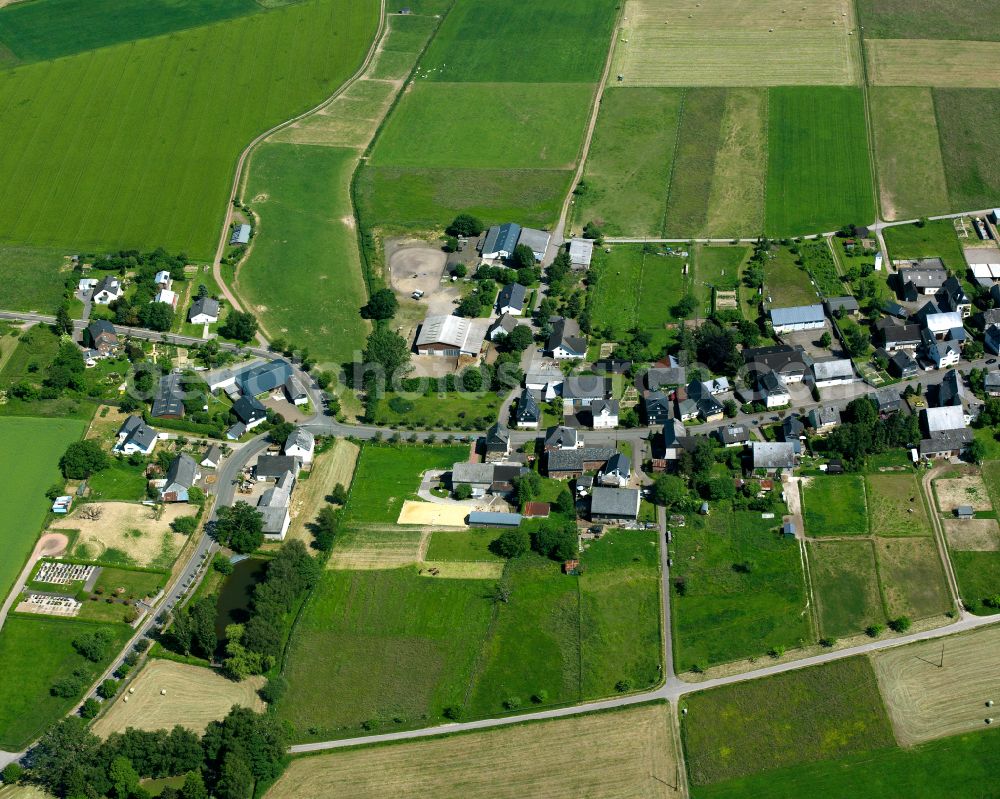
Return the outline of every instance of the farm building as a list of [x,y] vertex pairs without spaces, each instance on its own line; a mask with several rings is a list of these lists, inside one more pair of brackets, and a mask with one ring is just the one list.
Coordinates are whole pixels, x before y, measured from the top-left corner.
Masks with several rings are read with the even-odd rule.
[[858,302],[853,296],[844,296],[842,297],[829,298],[824,302],[828,315],[833,316],[836,312],[841,312],[846,315],[857,316],[861,310]]
[[592,521],[629,521],[638,519],[640,504],[640,493],[638,489],[601,486],[595,486],[591,495],[590,517]]
[[285,381],[284,389],[287,400],[296,406],[308,404],[309,400],[308,394],[299,380],[296,376],[292,375]]
[[469,514],[468,521],[469,527],[482,528],[515,528],[520,526],[522,519],[521,514],[496,512],[473,511]]
[[260,401],[254,396],[249,394],[241,397],[232,407],[232,411],[243,426],[244,424],[244,430],[250,430],[264,422],[267,418],[266,409]]
[[599,478],[599,483],[604,486],[625,487],[631,478],[631,466],[630,459],[624,454],[619,452],[610,458],[600,471]]
[[299,458],[288,455],[265,455],[259,456],[253,470],[254,476],[257,481],[276,480],[281,477],[287,472],[291,472],[293,476],[297,474],[301,467],[301,462]]
[[751,443],[752,466],[754,470],[762,470],[770,474],[793,469],[796,464],[796,457],[795,446],[793,442],[755,442]]
[[585,472],[602,469],[609,460],[618,454],[616,449],[604,447],[584,447],[579,449],[565,450],[554,450],[547,453],[547,476],[557,479],[565,479],[578,477]]
[[417,354],[444,357],[477,356],[481,347],[485,335],[476,333],[470,320],[452,315],[431,315],[424,319],[415,343]]
[[775,333],[778,334],[822,328],[827,322],[822,304],[813,305],[784,308],[772,308],[770,312],[770,320]]
[[218,321],[220,306],[217,300],[207,297],[199,297],[192,304],[188,312],[188,321],[193,324],[204,324],[215,323]]
[[974,518],[974,508],[970,505],[960,505],[955,508],[954,513],[957,518],[965,520]]
[[248,244],[250,240],[251,228],[250,224],[238,224],[233,229],[229,242],[230,246],[236,246]]
[[551,510],[550,503],[533,501],[525,503],[523,514],[524,518],[547,518],[550,514]]
[[975,282],[979,285],[988,288],[995,284],[1000,282],[1000,250],[992,248],[970,248],[965,250],[965,258],[969,265],[970,272]]
[[497,422],[488,429],[485,436],[484,441],[485,458],[487,462],[492,463],[504,461],[510,453],[511,449],[511,443],[510,432],[504,424]]
[[592,259],[594,242],[588,239],[574,238],[569,243],[569,252],[571,268],[578,270],[582,270],[589,269]]
[[948,279],[949,275],[940,258],[933,258],[920,260],[915,266],[900,268],[897,275],[899,293],[902,298],[908,301],[915,301],[921,296],[935,295]]
[[961,314],[957,312],[940,312],[927,314],[924,320],[925,327],[939,340],[944,340],[950,338],[959,338],[952,334],[954,331],[963,330],[963,323]]
[[919,450],[921,456],[927,458],[958,457],[967,449],[973,438],[972,431],[966,426],[965,415],[962,406],[949,406],[924,409],[922,415],[922,426],[927,437],[921,440]]
[[511,258],[521,233],[521,226],[515,223],[507,223],[490,227],[485,237],[481,254],[484,260],[494,260]]
[[674,387],[687,384],[686,368],[677,366],[675,367],[654,367],[649,369],[644,376],[644,383],[646,388],[650,390],[655,391],[665,387]]
[[197,463],[187,453],[181,453],[171,463],[166,474],[165,482],[159,493],[163,502],[187,502],[190,490],[201,476]]
[[496,311],[500,316],[505,315],[520,316],[524,310],[527,293],[527,288],[519,283],[512,283],[504,286],[499,292],[496,304]]
[[905,349],[914,350],[919,346],[921,339],[921,326],[915,323],[901,324],[890,318],[884,318],[875,323],[876,335],[887,352],[893,352]]
[[260,497],[257,504],[257,510],[261,513],[263,522],[262,529],[265,539],[272,541],[280,541],[284,539],[290,523],[290,514],[289,510],[291,495],[295,482],[293,471],[285,471],[276,478],[275,485],[264,492]]
[[543,401],[548,401],[554,398],[560,393],[566,377],[556,364],[546,365],[533,365],[525,377],[525,387],[536,392]]
[[546,348],[552,357],[558,360],[581,359],[586,358],[587,348],[587,340],[582,335],[578,324],[575,320],[562,317],[556,317],[551,320],[552,324],[552,331],[547,342]]
[[855,382],[855,375],[851,359],[830,359],[814,362],[813,369],[816,387],[821,388],[833,386],[850,384]]
[[150,455],[155,448],[158,438],[156,430],[146,424],[142,417],[137,415],[130,415],[121,426],[117,433],[117,440],[113,448],[114,452],[129,455],[135,454]]
[[541,263],[545,256],[551,237],[549,233],[544,231],[530,228],[522,228],[518,241],[518,245],[524,245],[531,249],[536,262]]
[[244,395],[256,396],[273,391],[284,385],[293,372],[291,365],[285,359],[277,359],[272,361],[255,365],[237,374],[236,379],[237,384]]

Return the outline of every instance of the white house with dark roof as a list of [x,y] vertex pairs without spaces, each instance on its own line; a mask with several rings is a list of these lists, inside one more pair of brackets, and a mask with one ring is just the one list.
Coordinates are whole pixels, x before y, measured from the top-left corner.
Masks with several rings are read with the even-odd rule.
[[607,400],[602,399],[591,404],[592,424],[593,429],[612,429],[617,428],[619,421],[619,413],[620,409],[619,402],[613,399]]
[[104,305],[108,305],[122,296],[124,292],[121,282],[117,277],[111,276],[106,276],[100,282],[96,284],[91,295],[91,299],[94,304]]
[[527,293],[527,288],[519,283],[512,283],[504,286],[499,292],[496,304],[496,310],[497,314],[502,316],[508,314],[515,316],[521,316],[524,311]]
[[816,387],[821,388],[854,383],[856,379],[852,361],[848,359],[827,359],[829,360],[816,361],[813,365],[813,369]]
[[310,465],[313,461],[315,446],[315,437],[311,432],[302,427],[296,427],[289,436],[284,445],[283,450],[283,455],[299,458],[304,466]]
[[139,454],[149,456],[155,448],[158,438],[156,430],[146,424],[142,417],[137,415],[130,415],[120,427],[117,434],[117,440],[113,448],[114,452],[126,455]]
[[522,392],[517,402],[515,413],[515,418],[517,426],[524,429],[537,429],[541,423],[542,413],[538,404],[535,399],[531,390],[525,388]]
[[547,350],[554,359],[561,360],[582,359],[586,357],[587,349],[587,343],[586,338],[582,336],[578,323],[573,319],[558,317],[552,320],[552,331],[547,342]]
[[188,311],[188,321],[193,324],[212,324],[218,321],[220,306],[218,301],[209,297],[200,297],[195,299]]
[[181,453],[171,463],[167,471],[164,484],[160,491],[162,502],[187,502],[189,497],[189,491],[201,476],[197,463],[187,453]]

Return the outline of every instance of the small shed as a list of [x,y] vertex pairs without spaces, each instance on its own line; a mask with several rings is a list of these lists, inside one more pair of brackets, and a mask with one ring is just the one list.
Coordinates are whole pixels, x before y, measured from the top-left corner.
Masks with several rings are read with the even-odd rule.
[[526,518],[547,518],[550,514],[550,504],[546,502],[527,502],[524,507],[523,516]]
[[960,519],[970,519],[974,518],[974,510],[972,506],[968,505],[962,505],[955,508],[955,515]]
[[699,513],[702,515],[709,515],[709,505],[707,501],[703,501],[699,509]]
[[785,537],[789,537],[794,538],[796,534],[796,528],[794,522],[788,521],[783,524],[782,529],[782,535]]
[[579,560],[573,559],[564,562],[562,570],[564,574],[577,574],[579,569]]

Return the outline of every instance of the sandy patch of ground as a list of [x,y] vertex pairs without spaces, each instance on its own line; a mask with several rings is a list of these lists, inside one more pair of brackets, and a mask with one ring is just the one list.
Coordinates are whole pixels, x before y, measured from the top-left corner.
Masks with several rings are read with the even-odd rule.
[[499,579],[502,575],[505,563],[498,561],[494,562],[480,561],[425,561],[420,564],[419,576],[444,579]]
[[350,486],[360,448],[351,442],[341,439],[330,449],[315,458],[308,480],[299,480],[292,495],[290,514],[292,518],[286,539],[300,539],[308,544],[312,538],[307,526],[312,523],[325,503],[325,499],[338,483],[346,488]]
[[996,708],[986,708],[986,701],[1000,701],[1000,660],[995,656],[1000,649],[1000,627],[990,627],[979,631],[877,652],[870,655],[897,739],[901,745],[911,745],[933,739],[986,728],[985,718],[996,715]]
[[102,738],[130,727],[148,731],[171,728],[178,724],[199,733],[204,731],[210,721],[223,719],[234,704],[262,712],[266,706],[256,693],[266,683],[263,676],[253,676],[242,682],[234,682],[209,669],[165,660],[152,659],[129,686],[129,690],[111,704],[111,708],[94,723],[92,731]]
[[[171,532],[170,523],[181,516],[195,515],[196,507],[183,503],[165,505],[158,519],[155,508],[137,503],[117,502],[97,502],[79,506],[67,517],[55,520],[51,526],[58,530],[79,530],[74,555],[97,559],[109,548],[125,552],[138,566],[149,566],[155,563],[160,566],[168,566],[167,559],[172,561],[186,540],[184,536]],[[99,519],[86,519],[80,514],[84,509],[97,507],[102,512]]]
[[960,551],[1000,551],[1000,526],[996,520],[990,519],[971,519],[969,520],[947,520],[943,522],[949,548]]
[[993,508],[984,482],[979,474],[972,474],[954,478],[934,480],[934,491],[937,497],[939,511],[950,513],[957,507],[963,505],[971,505],[975,511],[987,511]]
[[405,500],[396,524],[405,525],[428,525],[446,527],[467,527],[466,519],[470,511],[476,510],[476,507],[469,505],[443,504]]
[[423,291],[424,295],[419,302],[426,307],[427,313],[445,314],[452,312],[454,303],[461,296],[456,284],[448,282],[441,284],[447,262],[447,255],[438,248],[419,240],[405,240],[387,248],[388,264],[392,288],[404,299],[409,299],[414,291]]

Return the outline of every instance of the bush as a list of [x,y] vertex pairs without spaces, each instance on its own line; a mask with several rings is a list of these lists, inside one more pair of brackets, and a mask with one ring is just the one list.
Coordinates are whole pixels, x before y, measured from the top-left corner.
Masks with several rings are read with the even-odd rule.
[[632,685],[629,679],[622,679],[617,682],[615,686],[615,690],[619,693],[629,693],[632,689]]
[[471,498],[472,494],[472,489],[470,485],[466,483],[462,483],[455,487],[453,493],[455,498],[459,500],[466,500]]
[[171,522],[171,528],[177,533],[185,535],[191,535],[197,529],[198,521],[196,516],[184,516],[178,518]]
[[218,552],[214,557],[212,563],[212,568],[220,574],[228,576],[234,571],[234,566],[226,556]]
[[530,545],[530,537],[526,531],[519,528],[503,531],[490,545],[490,550],[498,556],[509,559],[518,557],[526,552]]
[[543,689],[539,691],[532,695],[531,700],[534,704],[545,704],[548,700],[548,695],[547,691]]
[[97,689],[98,695],[105,699],[113,699],[117,693],[119,686],[119,681],[110,678],[103,681]]
[[888,625],[893,632],[900,633],[904,633],[908,631],[912,625],[911,620],[906,616],[901,616],[897,618],[889,621]]
[[456,216],[452,222],[446,229],[446,233],[451,236],[477,236],[482,233],[485,228],[484,223],[476,217],[470,214],[463,213]]
[[100,703],[92,697],[89,697],[82,705],[80,709],[80,716],[85,719],[92,719],[96,717],[100,709]]
[[17,783],[21,778],[23,774],[23,769],[18,763],[11,763],[4,768],[0,774],[2,777],[4,784],[11,785]]
[[261,698],[269,704],[276,704],[283,696],[287,690],[288,684],[286,678],[281,675],[277,675],[269,680],[259,692]]
[[453,721],[457,721],[463,716],[463,710],[461,706],[455,705],[444,707],[443,716],[448,719]]
[[511,696],[504,700],[503,707],[508,710],[516,710],[522,706],[522,702],[520,698],[515,696]]
[[868,637],[875,638],[881,635],[884,629],[883,625],[879,624],[874,624],[869,626],[865,629],[865,633]]
[[398,414],[405,414],[411,412],[414,407],[413,403],[400,396],[394,396],[388,400],[388,407],[394,412]]

